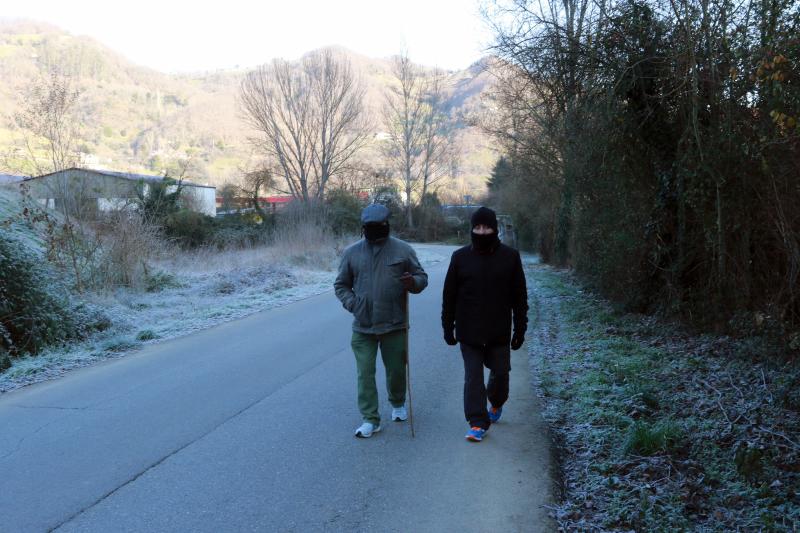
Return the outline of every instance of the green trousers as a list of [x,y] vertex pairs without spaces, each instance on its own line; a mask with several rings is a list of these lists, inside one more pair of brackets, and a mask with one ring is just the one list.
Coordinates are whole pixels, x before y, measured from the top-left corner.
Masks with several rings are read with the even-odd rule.
[[376,424],[380,424],[380,417],[378,407],[378,394],[375,377],[377,353],[379,346],[385,369],[388,398],[393,407],[402,407],[405,402],[406,379],[405,370],[405,330],[398,330],[389,333],[378,335],[353,332],[351,344],[355,356],[357,369],[358,403],[359,409],[364,421]]

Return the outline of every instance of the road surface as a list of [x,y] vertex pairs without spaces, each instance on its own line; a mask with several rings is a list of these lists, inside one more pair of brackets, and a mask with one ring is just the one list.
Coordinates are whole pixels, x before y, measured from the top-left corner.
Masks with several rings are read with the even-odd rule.
[[492,427],[483,443],[466,442],[462,405],[463,369],[458,349],[443,344],[439,316],[446,261],[428,267],[430,285],[421,295],[411,296],[411,362],[416,438],[411,438],[407,423],[390,422],[383,378],[378,376],[384,430],[369,440],[352,437],[361,420],[356,406],[355,363],[349,344],[350,318],[331,292],[149,347],[129,356],[72,372],[61,379],[0,395],[0,532],[53,531],[357,531],[440,532],[453,531],[534,532],[554,529],[544,506],[550,503],[552,484],[548,439],[531,386],[526,350],[513,352],[511,394],[501,422]]

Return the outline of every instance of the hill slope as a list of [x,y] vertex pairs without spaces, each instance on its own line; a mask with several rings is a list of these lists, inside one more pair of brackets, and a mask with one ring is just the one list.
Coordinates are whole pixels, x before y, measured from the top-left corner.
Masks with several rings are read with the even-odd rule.
[[[13,116],[19,106],[22,91],[30,81],[55,66],[76,74],[82,91],[80,114],[82,124],[80,150],[89,155],[88,164],[123,171],[162,171],[172,162],[189,157],[193,161],[193,179],[217,185],[236,178],[253,151],[246,140],[251,134],[241,117],[235,100],[244,70],[210,72],[187,75],[171,75],[135,65],[91,38],[74,36],[43,23],[0,20],[0,96],[0,153],[9,153],[19,141],[19,132],[14,130]],[[461,159],[462,178],[457,188],[474,193],[480,193],[494,158],[487,138],[477,129],[461,120],[459,127],[464,147]],[[485,74],[478,63],[468,70],[449,73],[450,91],[448,104],[454,116],[462,116],[481,108],[481,95],[490,88],[491,78]],[[367,106],[377,116],[391,75],[390,60],[370,58],[341,49],[367,83]]]

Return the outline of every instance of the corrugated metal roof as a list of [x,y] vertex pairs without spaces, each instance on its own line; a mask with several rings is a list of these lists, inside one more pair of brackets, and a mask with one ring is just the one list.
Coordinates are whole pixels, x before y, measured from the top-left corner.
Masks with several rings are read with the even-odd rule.
[[[59,172],[74,171],[79,171],[112,177],[120,178],[135,181],[145,181],[156,182],[164,180],[164,176],[121,172],[105,170],[101,170],[77,168],[64,169],[65,170],[28,178],[27,180],[37,179],[58,174]],[[195,187],[217,189],[214,186],[202,185],[185,180],[181,180],[182,185],[187,186]]]

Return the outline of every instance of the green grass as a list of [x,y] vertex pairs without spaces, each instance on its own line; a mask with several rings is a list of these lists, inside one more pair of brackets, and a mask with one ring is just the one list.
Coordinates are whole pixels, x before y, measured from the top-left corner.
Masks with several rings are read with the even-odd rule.
[[153,331],[149,329],[145,329],[140,331],[136,336],[136,340],[141,341],[145,341],[157,339],[158,335]]
[[119,336],[107,340],[101,344],[101,349],[106,352],[126,352],[140,345],[138,341],[127,336]]
[[675,449],[683,434],[681,429],[674,421],[666,420],[653,424],[639,420],[629,426],[624,443],[623,453],[650,456],[660,453],[669,453]]

